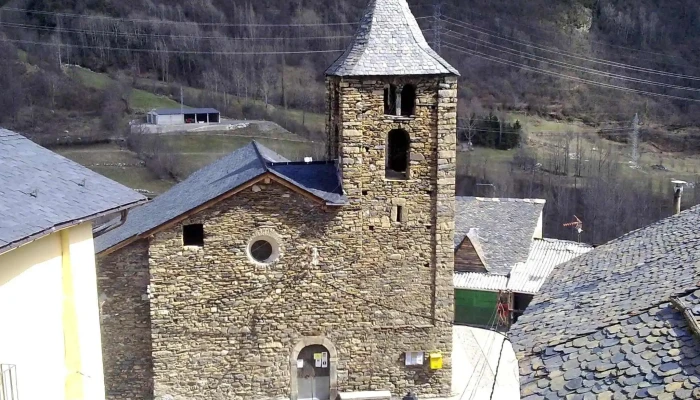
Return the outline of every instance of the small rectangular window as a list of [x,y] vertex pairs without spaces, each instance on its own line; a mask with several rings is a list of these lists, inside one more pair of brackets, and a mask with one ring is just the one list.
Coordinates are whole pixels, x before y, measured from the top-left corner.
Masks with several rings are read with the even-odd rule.
[[401,206],[396,206],[396,217],[395,222],[401,223],[403,219],[403,207]]
[[203,224],[193,224],[189,225],[183,225],[183,245],[187,246],[204,247],[204,231]]

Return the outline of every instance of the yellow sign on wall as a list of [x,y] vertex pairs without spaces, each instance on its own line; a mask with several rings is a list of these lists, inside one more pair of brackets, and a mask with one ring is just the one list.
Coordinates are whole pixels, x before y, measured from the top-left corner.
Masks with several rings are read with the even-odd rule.
[[441,352],[431,352],[429,356],[430,362],[430,369],[435,370],[442,369],[443,367],[443,357]]

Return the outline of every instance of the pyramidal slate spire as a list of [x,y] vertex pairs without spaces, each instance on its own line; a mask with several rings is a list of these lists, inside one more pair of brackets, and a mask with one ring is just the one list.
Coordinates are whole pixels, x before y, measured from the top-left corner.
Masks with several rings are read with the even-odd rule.
[[438,55],[427,43],[408,5],[406,0],[370,0],[353,42],[341,57],[326,71],[326,75],[335,76],[368,76],[413,75],[459,75],[458,71]]

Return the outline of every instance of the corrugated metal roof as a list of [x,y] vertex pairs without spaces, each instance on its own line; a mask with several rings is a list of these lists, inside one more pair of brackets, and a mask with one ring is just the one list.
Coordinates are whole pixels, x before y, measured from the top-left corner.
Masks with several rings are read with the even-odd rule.
[[455,272],[454,275],[453,281],[455,289],[482,290],[496,291],[501,290],[507,290],[508,279],[507,276],[473,272]]
[[537,293],[547,278],[556,266],[588,252],[594,248],[590,245],[567,241],[548,239],[537,239],[533,241],[527,261],[524,263],[519,263],[514,266],[511,272],[507,287],[507,289],[516,292],[533,294]]
[[171,109],[159,109],[153,110],[150,112],[160,115],[171,115],[192,114],[217,114],[220,112],[213,108],[186,108],[182,109],[178,108],[173,108]]

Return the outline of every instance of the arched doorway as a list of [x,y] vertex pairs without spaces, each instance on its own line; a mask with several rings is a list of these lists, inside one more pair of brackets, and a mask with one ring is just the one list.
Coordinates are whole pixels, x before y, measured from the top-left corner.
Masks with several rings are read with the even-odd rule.
[[320,345],[312,345],[304,348],[297,357],[297,375],[299,391],[298,400],[331,400],[330,395],[330,368],[332,361],[328,349]]
[[337,351],[330,341],[324,337],[308,337],[299,342],[292,350],[291,357],[291,382],[290,399],[295,400],[335,400],[337,396]]

